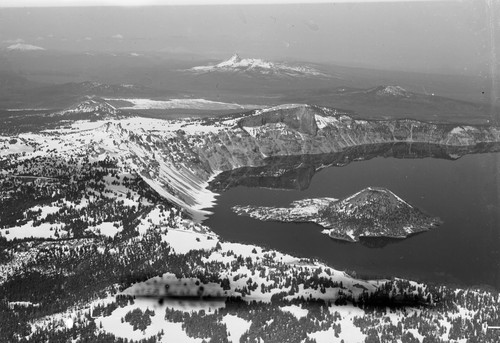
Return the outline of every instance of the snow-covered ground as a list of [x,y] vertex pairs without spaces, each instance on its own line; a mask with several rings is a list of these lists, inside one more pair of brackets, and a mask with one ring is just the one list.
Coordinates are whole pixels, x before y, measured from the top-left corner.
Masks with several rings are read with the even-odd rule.
[[43,238],[47,239],[56,238],[55,234],[56,232],[55,227],[59,226],[48,223],[43,223],[38,226],[34,227],[33,225],[33,221],[30,221],[22,225],[13,227],[5,229],[0,229],[0,235],[4,237],[8,240],[18,239],[33,238]]
[[[97,318],[96,323],[98,327],[102,325],[102,331],[109,333],[121,338],[138,341],[138,340],[150,338],[157,335],[161,332],[165,332],[158,342],[167,343],[201,343],[203,339],[190,338],[182,328],[182,323],[173,323],[165,320],[165,311],[161,308],[156,308],[151,301],[138,299],[133,305],[126,306],[122,308],[117,308],[110,316]],[[145,331],[133,330],[133,326],[126,322],[120,321],[126,314],[135,309],[139,309],[143,311],[151,310],[156,313],[150,317],[151,323]]]
[[104,236],[113,237],[117,234],[122,230],[121,224],[118,222],[104,222],[100,224],[90,228],[88,230],[92,231],[97,234],[99,234]]
[[240,343],[240,337],[250,328],[251,322],[245,320],[237,316],[231,315],[225,315],[222,321],[226,326],[228,330],[228,338],[230,342],[235,343]]
[[0,157],[5,156],[12,154],[30,153],[34,151],[33,147],[27,144],[26,144],[24,140],[17,139],[9,137],[5,137],[0,136]]
[[169,229],[166,235],[163,236],[164,240],[167,241],[174,251],[178,254],[185,254],[192,250],[209,250],[215,247],[219,239],[213,237],[215,235],[205,235],[185,230],[175,229]]
[[295,316],[298,320],[299,319],[303,317],[306,317],[309,311],[306,309],[304,309],[296,305],[289,305],[291,306],[286,306],[280,307],[280,310],[286,312],[288,312]]
[[315,338],[318,343],[339,343],[343,340],[344,342],[361,343],[365,342],[366,336],[362,333],[360,329],[353,324],[353,318],[357,316],[364,317],[364,311],[356,307],[350,306],[330,306],[329,311],[333,314],[336,312],[340,314],[341,318],[339,322],[341,329],[341,333],[339,337],[335,337],[335,330],[331,329],[315,332],[307,335],[311,338]]

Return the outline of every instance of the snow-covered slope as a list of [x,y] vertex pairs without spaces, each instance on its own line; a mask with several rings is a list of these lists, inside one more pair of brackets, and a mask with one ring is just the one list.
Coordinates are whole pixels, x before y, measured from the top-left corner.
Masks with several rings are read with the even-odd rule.
[[329,76],[312,67],[301,65],[291,65],[284,63],[278,63],[266,61],[262,59],[252,58],[241,58],[238,54],[234,54],[231,58],[215,65],[201,66],[194,67],[188,70],[197,73],[203,73],[218,72],[233,73],[256,74],[272,76],[305,77],[326,77]]

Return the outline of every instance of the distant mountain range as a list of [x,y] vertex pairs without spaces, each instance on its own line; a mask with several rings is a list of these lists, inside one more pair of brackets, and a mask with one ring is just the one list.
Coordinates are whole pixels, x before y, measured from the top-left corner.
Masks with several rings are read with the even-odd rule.
[[93,81],[85,81],[83,82],[74,82],[51,86],[46,88],[49,91],[60,94],[63,93],[70,94],[74,94],[82,96],[134,96],[158,93],[156,90],[143,86],[132,84],[110,84]]
[[[165,96],[167,92],[158,90],[148,87],[132,84],[110,84],[93,81],[73,82],[50,85],[33,83],[21,75],[10,73],[4,73],[0,72],[0,88],[5,93],[0,95],[0,108],[4,107],[9,108],[26,108],[30,107],[35,108],[39,107],[55,109],[56,110],[73,106],[81,102],[86,97],[105,97],[109,98],[132,97],[146,97]],[[177,95],[177,93],[168,93],[168,95]]]
[[235,54],[226,60],[214,65],[200,66],[194,67],[188,70],[195,73],[232,73],[245,74],[249,76],[256,75],[286,77],[328,77],[330,76],[314,68],[304,65],[294,65],[283,63],[272,62],[257,58],[242,58],[237,54]]
[[477,124],[486,122],[489,118],[489,109],[486,105],[440,96],[433,93],[424,94],[411,91],[399,85],[389,84],[369,88],[337,87],[309,90],[297,90],[291,91],[283,97],[283,101],[289,102],[312,103],[322,106],[334,107],[356,113],[366,118],[416,118],[437,121],[446,121],[465,122]]
[[[339,87],[307,88],[309,83],[323,82],[327,85],[331,79],[298,76],[290,83],[291,73],[286,77],[261,74],[255,77],[248,76],[261,69],[250,66],[251,73],[237,67],[233,73],[228,71],[234,68],[222,63],[211,67],[195,67],[194,70],[215,70],[213,71],[190,71],[191,77],[185,75],[184,79],[203,85],[208,91],[203,92],[195,91],[189,93],[180,91],[169,91],[131,83],[111,84],[93,81],[63,83],[50,85],[30,81],[24,74],[0,71],[0,108],[9,109],[36,108],[45,108],[57,111],[77,104],[88,96],[109,99],[139,99],[164,101],[170,99],[204,99],[233,104],[235,108],[240,104],[254,104],[252,108],[273,106],[282,103],[309,103],[325,107],[331,107],[362,118],[380,119],[401,118],[414,118],[441,122],[445,121],[475,124],[487,124],[491,118],[490,109],[486,105],[448,98],[430,93],[425,94],[413,92],[399,85],[389,84],[369,88]],[[258,96],[268,85],[277,83],[281,85],[293,84],[296,89]],[[229,95],[219,98],[219,94],[230,88]],[[201,109],[212,110],[206,101]],[[111,102],[110,103],[119,108],[124,107]],[[304,85],[304,89],[297,89],[300,84]],[[247,97],[242,96],[247,88]]]

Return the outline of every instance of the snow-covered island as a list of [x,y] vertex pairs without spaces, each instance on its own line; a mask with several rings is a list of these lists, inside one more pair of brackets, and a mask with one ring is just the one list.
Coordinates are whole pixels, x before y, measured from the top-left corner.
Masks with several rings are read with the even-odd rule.
[[332,238],[352,242],[358,242],[360,237],[380,237],[405,238],[409,235],[428,230],[432,227],[440,224],[440,219],[425,214],[402,199],[386,188],[374,187],[369,187],[343,199],[325,198],[305,199],[292,202],[289,207],[283,208],[273,207],[233,206],[233,211],[239,215],[245,215],[265,221],[298,222],[314,222],[325,228],[322,232]]

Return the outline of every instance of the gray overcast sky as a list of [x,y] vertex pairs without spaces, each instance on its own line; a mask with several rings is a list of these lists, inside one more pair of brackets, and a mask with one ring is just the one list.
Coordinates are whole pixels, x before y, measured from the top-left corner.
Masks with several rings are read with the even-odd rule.
[[[381,0],[4,0],[0,3],[0,7],[27,7],[82,6],[94,6],[98,5],[113,6],[119,6],[170,5],[203,5],[226,4],[248,4],[293,3],[335,3],[358,2],[381,2]],[[421,1],[435,1],[433,0],[382,0],[386,2]],[[460,1],[458,0],[447,0],[450,1]]]
[[259,57],[276,60],[295,60],[363,65],[382,68],[426,71],[459,72],[466,69],[472,72],[487,71],[492,55],[492,46],[486,1],[461,1],[457,2],[346,3],[326,4],[208,6],[45,8],[0,8],[0,45],[5,47],[17,41],[52,49],[74,51],[127,51],[131,52],[162,51],[176,53],[191,53],[214,58],[225,58],[236,51],[244,57]]

